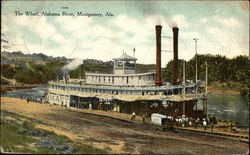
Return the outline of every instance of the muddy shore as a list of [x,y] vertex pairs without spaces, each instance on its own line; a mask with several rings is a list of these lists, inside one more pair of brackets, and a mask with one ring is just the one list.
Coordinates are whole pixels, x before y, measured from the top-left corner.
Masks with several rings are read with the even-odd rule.
[[[125,122],[127,121],[121,121],[107,117],[96,116],[81,112],[81,109],[64,108],[66,107],[35,103],[31,102],[27,104],[25,100],[13,98],[3,97],[1,99],[1,110],[7,111],[44,122],[45,123],[37,123],[35,127],[53,131],[57,134],[66,136],[72,140],[84,144],[89,144],[102,149],[106,147],[110,147],[110,153],[125,153],[140,154],[144,153],[151,154],[247,154],[248,148],[248,144],[239,142],[231,139],[200,135],[189,133],[181,133],[169,131],[159,131],[147,124]],[[130,116],[126,114],[116,113],[110,113],[115,117],[120,117],[129,118]],[[97,114],[102,112],[96,111]]]

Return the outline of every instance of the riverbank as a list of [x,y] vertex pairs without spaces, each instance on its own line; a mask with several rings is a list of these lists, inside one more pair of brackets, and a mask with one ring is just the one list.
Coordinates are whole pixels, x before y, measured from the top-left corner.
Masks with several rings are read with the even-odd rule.
[[34,88],[38,86],[37,84],[31,85],[25,84],[21,84],[23,85],[1,85],[1,94],[3,94],[7,92],[8,91],[16,90],[23,89],[27,89]]
[[245,85],[235,82],[219,83],[221,82],[214,82],[209,85],[208,86],[208,93],[211,94],[221,94],[234,95],[238,95],[245,96],[249,93],[249,89],[245,83]]
[[211,89],[208,88],[208,94],[216,94],[220,95],[218,94],[229,95],[235,95],[233,96],[241,95],[239,91],[225,90],[217,90],[213,89],[209,88]]
[[[59,136],[66,136],[69,140],[68,146],[74,146],[74,142],[80,145],[87,145],[98,149],[107,153],[119,153],[140,154],[144,153],[149,154],[233,154],[245,154],[248,150],[248,144],[243,143],[226,138],[220,138],[211,136],[199,135],[190,133],[186,133],[156,130],[147,124],[139,123],[142,119],[140,117],[136,117],[137,123],[131,123],[128,121],[121,121],[120,119],[126,120],[130,120],[130,115],[114,112],[110,112],[91,110],[84,111],[80,109],[70,108],[59,106],[35,103],[34,102],[26,103],[26,100],[14,98],[2,97],[1,100],[1,111],[4,111],[6,115],[4,117],[17,123],[24,120],[30,121],[34,124],[34,128],[49,131]],[[27,142],[27,145],[34,150],[34,143]],[[52,150],[59,147],[53,145]],[[97,116],[99,115],[104,115],[109,117]],[[113,119],[111,117],[119,118],[119,119]],[[17,118],[12,115],[18,115]],[[93,114],[99,114],[97,115],[91,115]],[[62,143],[66,145],[65,142]]]

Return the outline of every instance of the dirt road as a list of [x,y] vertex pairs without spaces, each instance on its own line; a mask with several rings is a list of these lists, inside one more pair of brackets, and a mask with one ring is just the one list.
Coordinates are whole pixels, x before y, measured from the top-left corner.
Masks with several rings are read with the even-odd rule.
[[[188,133],[179,133],[168,131],[161,131],[151,127],[147,124],[131,123],[106,117],[102,117],[84,113],[78,109],[67,108],[59,106],[48,105],[36,103],[27,103],[23,100],[13,98],[1,97],[1,109],[5,110],[42,121],[42,124],[37,124],[37,128],[41,128],[51,130],[58,134],[64,135],[77,142],[81,143],[90,144],[99,148],[106,148],[112,153],[128,153],[139,154],[144,153],[153,154],[151,153],[160,154],[246,154],[248,150],[248,144],[225,138],[220,138],[209,136],[199,135]],[[114,115],[122,115],[122,117],[127,117],[126,114],[121,114],[117,113]]]

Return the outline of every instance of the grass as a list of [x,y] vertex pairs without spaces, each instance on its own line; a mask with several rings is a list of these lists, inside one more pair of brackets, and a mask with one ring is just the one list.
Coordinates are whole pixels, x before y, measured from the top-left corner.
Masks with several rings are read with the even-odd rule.
[[1,121],[1,141],[0,145],[4,148],[4,150],[11,152],[20,152],[29,153],[27,152],[33,153],[33,150],[29,149],[27,144],[30,144],[36,141],[36,139],[26,135],[22,135],[17,132],[18,128],[14,126],[12,126],[8,124]]
[[[99,149],[89,145],[75,142],[71,140],[67,137],[63,135],[58,135],[51,131],[39,128],[35,128],[35,124],[42,122],[23,116],[3,110],[1,110],[1,142],[0,144],[6,152],[25,153],[43,154],[54,153],[65,153],[66,150],[70,154],[74,153],[75,154],[105,154],[110,151],[106,149]],[[20,120],[24,120],[21,123]]]
[[84,144],[75,144],[75,147],[78,151],[78,153],[83,154],[107,154],[108,152],[108,151],[104,149],[104,150],[96,148],[90,145]]
[[43,153],[41,154],[48,153],[54,151],[54,150],[46,148],[37,147],[33,144],[39,140],[37,137],[26,134],[20,131],[25,130],[30,130],[34,128],[34,125],[31,123],[27,121],[25,121],[21,124],[17,123],[13,121],[5,120],[5,119],[1,117],[1,142],[0,144],[6,152],[25,153]]

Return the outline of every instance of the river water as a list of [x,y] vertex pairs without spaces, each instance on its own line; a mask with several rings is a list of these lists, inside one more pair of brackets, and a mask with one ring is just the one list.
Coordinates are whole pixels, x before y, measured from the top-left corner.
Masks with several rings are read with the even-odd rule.
[[40,98],[44,96],[45,94],[46,92],[47,94],[47,85],[43,84],[45,85],[37,85],[39,86],[34,88],[28,89],[24,89],[9,91],[5,94],[1,94],[1,96],[6,97],[11,97],[18,98],[23,97],[21,98],[26,98],[27,96],[32,97]]
[[[246,97],[243,97],[239,95],[235,95],[215,94],[209,94],[208,97],[208,114],[216,114],[217,118],[220,120],[232,120],[236,122],[238,126],[240,126],[243,128],[247,128],[249,129],[249,102]],[[20,96],[25,97],[27,96],[39,98],[43,96],[46,92],[47,94],[47,86],[45,85],[39,85],[38,87],[30,89],[14,90],[1,95],[2,96],[20,98]]]
[[216,114],[217,118],[221,120],[231,120],[236,121],[237,125],[242,126],[244,126],[244,128],[249,128],[249,102],[247,99],[247,97],[243,97],[239,95],[235,95],[217,94],[209,94],[208,97],[208,113],[212,113]]

